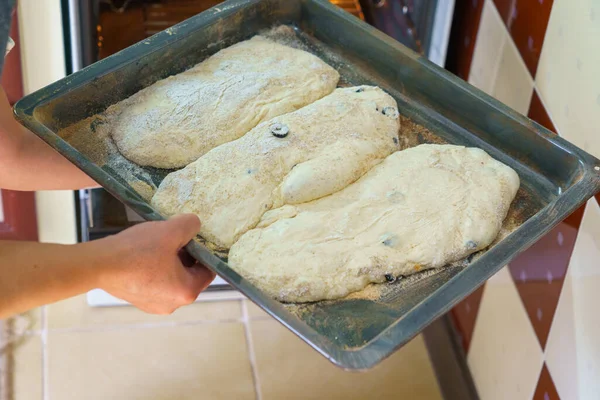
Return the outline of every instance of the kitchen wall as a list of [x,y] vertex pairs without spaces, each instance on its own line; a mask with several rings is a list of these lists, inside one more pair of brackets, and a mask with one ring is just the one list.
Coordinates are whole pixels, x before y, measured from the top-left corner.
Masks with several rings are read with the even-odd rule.
[[[18,10],[21,46],[20,47],[23,72],[23,83],[24,93],[28,94],[41,88],[65,76],[66,70],[62,23],[61,0],[40,0],[36,1],[26,0],[17,2]],[[36,193],[36,208],[38,224],[38,238],[42,242],[70,244],[77,242],[76,229],[74,196],[72,191],[45,191]]]
[[[600,298],[600,196],[596,196],[552,231],[537,244],[520,256],[454,309],[453,313],[457,326],[461,331],[470,369],[481,399],[598,399],[600,390],[600,314],[597,310]],[[470,19],[470,27],[475,27],[475,44],[471,40],[469,27],[462,29],[466,57],[460,58],[460,72],[472,84],[594,155],[600,158],[600,75],[600,0],[471,0],[469,13],[479,15]]]

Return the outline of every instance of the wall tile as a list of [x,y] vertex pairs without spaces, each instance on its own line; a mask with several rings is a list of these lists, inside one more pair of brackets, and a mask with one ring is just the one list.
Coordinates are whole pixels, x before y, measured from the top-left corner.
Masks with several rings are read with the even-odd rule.
[[543,354],[535,334],[511,277],[509,270],[505,267],[487,282],[483,295],[467,360],[480,398],[488,400],[500,399],[523,400],[530,400],[536,387],[543,361]]
[[452,310],[452,315],[454,323],[461,337],[462,345],[466,355],[468,351],[471,342],[480,305],[485,285],[485,283],[456,305]]
[[557,392],[552,379],[546,365],[544,365],[542,369],[534,395],[532,400],[560,400],[560,397]]
[[538,94],[537,90],[534,90],[532,96],[527,116],[541,125],[553,132],[558,133],[547,111]]
[[558,392],[562,399],[595,399],[600,391],[600,383],[597,378],[600,374],[600,343],[597,339],[600,335],[600,315],[597,310],[600,299],[600,268],[597,261],[600,257],[600,208],[595,199],[591,199],[587,204],[565,280],[554,320],[550,332],[546,349],[546,362]]
[[488,0],[455,0],[454,5],[454,14],[449,41],[445,68],[465,80],[469,77],[477,34],[480,24],[480,18],[484,4]]
[[563,286],[554,318],[552,324],[545,350],[546,365],[552,378],[558,393],[561,399],[579,399],[578,395],[577,372],[577,352],[575,340],[575,325],[573,302],[573,288],[571,276],[567,273]]
[[490,0],[486,0],[482,10],[479,32],[478,30],[468,82],[491,95],[499,66],[503,48],[509,37],[503,24],[493,4]]
[[223,323],[141,329],[117,330],[98,332],[50,332],[48,340],[48,357],[49,371],[48,382],[50,398],[63,400],[126,399],[180,400],[191,399],[255,399],[255,389],[246,344],[244,329],[242,323]]
[[577,228],[566,223],[562,222],[536,243],[511,262],[509,268],[517,289],[542,348],[545,347],[548,336],[569,262],[577,236]]
[[572,277],[573,287],[573,305],[575,321],[575,339],[577,355],[577,376],[579,388],[579,394],[582,399],[591,399],[596,398],[600,392],[600,344],[600,314],[597,309],[600,302],[600,254],[600,208],[594,198],[588,202],[569,268],[569,273]]
[[551,11],[554,0],[493,0],[498,10],[531,75],[535,76]]
[[529,107],[533,90],[533,81],[525,65],[514,44],[511,40],[507,41],[501,52],[500,62],[496,78],[492,92],[493,96],[518,112],[522,114],[527,114]]
[[600,124],[600,79],[598,79],[598,71],[600,67],[600,37],[600,3],[595,0],[555,0],[546,34],[536,77],[536,86],[561,136],[594,155],[600,158],[600,136],[596,129]]

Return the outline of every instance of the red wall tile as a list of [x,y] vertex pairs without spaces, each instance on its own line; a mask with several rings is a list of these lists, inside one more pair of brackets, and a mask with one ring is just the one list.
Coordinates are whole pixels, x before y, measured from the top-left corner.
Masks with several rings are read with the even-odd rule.
[[536,72],[549,19],[553,3],[553,0],[493,0],[507,28],[532,76],[535,77]]
[[559,396],[554,384],[551,376],[545,364],[544,363],[539,379],[538,384],[534,393],[533,400],[560,400],[560,396]]
[[542,348],[545,348],[551,326],[568,266],[575,243],[579,226],[583,213],[583,209],[576,211],[573,216],[568,218],[569,222],[563,221],[530,248],[521,254],[509,264],[509,268],[519,294]]
[[528,113],[528,117],[535,121],[546,128],[556,133],[557,131],[551,120],[549,115],[544,106],[536,90],[534,89]]
[[484,284],[459,303],[452,309],[451,314],[455,326],[461,336],[464,351],[467,353],[472,339],[475,324],[485,285]]
[[456,0],[453,19],[448,47],[446,63],[445,67],[451,72],[465,80],[468,79],[475,43],[484,2],[484,0]]

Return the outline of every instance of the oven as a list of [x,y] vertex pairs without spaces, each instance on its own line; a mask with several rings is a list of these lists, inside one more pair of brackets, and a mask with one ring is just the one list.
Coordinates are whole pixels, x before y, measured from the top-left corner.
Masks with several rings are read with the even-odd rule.
[[[222,2],[218,0],[62,0],[65,47],[68,74],[76,71]],[[362,19],[414,50],[426,56],[434,63],[444,66],[454,4],[454,0],[329,0],[335,4]],[[79,241],[83,242],[102,238],[119,232],[142,221],[138,216],[103,189],[76,191],[76,209]],[[201,296],[199,300],[238,298],[239,294],[231,289],[226,282],[218,277]],[[88,294],[88,303],[93,306],[119,305],[125,303],[100,290],[94,290]]]

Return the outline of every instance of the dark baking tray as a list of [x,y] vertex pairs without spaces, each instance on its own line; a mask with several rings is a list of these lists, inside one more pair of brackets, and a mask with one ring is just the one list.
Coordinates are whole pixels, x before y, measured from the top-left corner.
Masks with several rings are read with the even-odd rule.
[[[227,263],[196,242],[188,244],[188,251],[334,363],[346,369],[369,369],[407,342],[436,318],[446,312],[582,204],[600,189],[600,161],[437,66],[364,23],[323,0],[236,0],[227,2],[139,43],[24,98],[15,107],[16,115],[22,123],[93,178],[116,197],[148,220],[162,220],[161,216],[133,189],[113,166],[95,164],[83,149],[74,148],[57,134],[60,129],[94,115],[158,80],[186,69],[221,49],[275,25],[294,25],[299,43],[338,68],[345,84],[368,84],[380,86],[396,99],[403,117],[403,128],[399,137],[407,145],[433,141],[480,147],[518,172],[522,185],[505,226],[505,231],[514,230],[474,259],[431,273],[426,273],[388,285],[379,285],[376,295],[296,306],[283,304],[271,299],[228,267]],[[152,179],[160,180],[165,171],[147,170]]]

